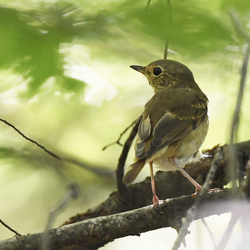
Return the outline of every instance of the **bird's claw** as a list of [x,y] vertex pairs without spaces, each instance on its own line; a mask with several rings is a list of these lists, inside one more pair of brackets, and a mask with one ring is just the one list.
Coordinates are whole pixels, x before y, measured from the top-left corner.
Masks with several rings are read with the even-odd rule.
[[156,196],[153,196],[153,207],[154,209],[158,207],[159,204],[163,203],[163,200],[158,200],[160,199]]

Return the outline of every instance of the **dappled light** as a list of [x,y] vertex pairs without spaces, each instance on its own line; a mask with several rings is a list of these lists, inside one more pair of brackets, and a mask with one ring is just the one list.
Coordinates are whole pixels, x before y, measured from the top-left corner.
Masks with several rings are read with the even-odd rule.
[[[242,63],[249,52],[250,30],[250,1],[221,0],[212,2],[204,1],[159,1],[155,0],[97,1],[78,1],[16,0],[6,1],[0,0],[0,142],[0,219],[22,235],[41,232],[45,229],[56,228],[68,221],[73,223],[76,215],[88,211],[88,215],[103,216],[124,212],[117,202],[129,205],[117,195],[124,191],[117,180],[115,174],[120,156],[124,156],[121,175],[133,161],[134,153],[134,142],[126,141],[148,102],[154,94],[145,76],[131,69],[130,65],[146,65],[167,55],[168,59],[175,60],[184,64],[191,70],[197,83],[208,98],[209,131],[201,149],[206,150],[229,142],[232,124],[232,116],[235,109],[240,81],[242,77],[241,68],[248,65]],[[177,236],[172,224],[169,228],[145,233],[139,238],[122,238],[104,246],[102,250],[123,249],[139,249],[138,245],[146,249],[171,249]],[[236,129],[232,143],[237,143],[249,140],[250,136],[249,126],[250,122],[249,109],[250,104],[249,69],[246,67],[246,80],[239,112],[239,125],[235,124]],[[191,234],[187,236],[187,248],[181,245],[179,249],[213,249],[213,244],[205,225],[200,220],[191,224]],[[208,212],[207,216],[214,215],[207,223],[215,237],[217,247],[229,222],[229,214],[222,215],[217,223],[214,214]],[[150,175],[147,165],[136,180],[137,184],[129,186],[129,190],[140,196],[139,183]],[[213,182],[221,188],[226,184],[230,189],[233,178],[225,176],[225,158],[220,172],[224,176]],[[57,211],[57,204],[65,200],[67,204],[53,219],[53,223],[48,222],[49,212],[53,209]],[[238,246],[243,235],[238,221],[234,230],[236,237],[231,239],[232,245]],[[14,237],[12,232],[0,224],[0,241]],[[67,186],[75,182],[78,188],[77,200],[68,195]],[[203,184],[208,171],[207,167],[201,174],[195,170],[195,178]],[[108,212],[100,206],[98,210],[91,209],[112,201],[116,202]],[[240,147],[239,152],[243,154],[241,164],[246,163],[250,156]],[[248,180],[246,176],[247,166],[246,164],[237,183]],[[138,201],[132,210],[150,204]],[[132,127],[127,130],[116,143],[119,135],[133,123]],[[227,194],[214,194],[227,200]],[[127,145],[129,153],[121,153]],[[209,161],[210,166],[214,160],[206,158],[205,162]],[[203,247],[206,241],[210,242],[209,247]],[[147,188],[146,193],[151,195],[151,191]],[[166,211],[164,203],[160,208]],[[153,224],[150,230],[158,228]],[[216,153],[213,148],[212,152],[213,158]],[[187,195],[192,193],[187,187]],[[194,219],[202,219],[201,214]],[[222,213],[230,212],[223,208]],[[111,144],[103,151],[104,146]],[[178,194],[172,197],[182,197]],[[146,178],[146,185],[150,185]]]

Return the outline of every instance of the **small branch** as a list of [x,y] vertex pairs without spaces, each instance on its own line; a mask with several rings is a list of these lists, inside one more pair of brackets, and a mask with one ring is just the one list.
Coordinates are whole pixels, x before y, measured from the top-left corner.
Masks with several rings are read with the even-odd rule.
[[246,166],[246,179],[245,183],[243,187],[243,191],[246,198],[249,199],[250,195],[250,160],[248,160]]
[[136,123],[138,119],[134,120],[136,121],[132,121],[134,122],[126,128],[120,135],[118,139],[114,142],[111,143],[107,145],[102,148],[103,151],[107,149],[109,147],[113,145],[117,144],[121,146],[123,146],[120,142],[121,139],[124,134]]
[[117,186],[118,192],[121,194],[125,194],[127,190],[126,185],[123,183],[124,169],[125,164],[129,150],[134,139],[137,133],[139,124],[140,124],[141,118],[141,116],[130,125],[134,125],[134,126],[128,138],[125,143],[121,154],[119,158],[118,165],[116,170]]
[[[172,11],[171,5],[171,1],[169,0],[167,0],[168,6],[168,24],[170,26],[168,27],[173,26]],[[167,59],[168,53],[169,44],[169,40],[167,40],[165,44],[164,55],[164,59]]]
[[248,43],[250,43],[250,37],[244,30],[241,24],[238,16],[236,12],[232,10],[230,12],[229,10],[229,15],[236,31],[240,37],[244,38],[247,42]]
[[169,26],[172,25],[173,25],[172,10],[171,4],[171,0],[167,0],[168,4],[168,12],[169,20],[168,18],[169,22]]
[[167,41],[165,45],[164,54],[164,59],[167,59],[168,51],[169,42]]
[[234,112],[232,119],[230,134],[230,144],[233,144],[235,140],[235,138],[237,138],[239,124],[240,118],[240,114],[242,103],[244,92],[245,87],[246,83],[246,78],[248,66],[250,51],[250,47],[248,43],[247,46],[244,58],[242,65],[241,72],[241,77],[240,82],[239,89],[236,106]]
[[[240,115],[244,92],[246,83],[246,79],[248,67],[250,51],[250,38],[248,34],[244,30],[240,22],[238,17],[235,13],[231,11],[230,16],[236,31],[239,35],[246,39],[247,45],[242,65],[241,70],[241,77],[239,87],[237,100],[235,109],[232,118],[230,134],[230,145],[232,145],[237,139],[239,123],[240,123]],[[221,250],[225,249],[229,239],[235,226],[235,225],[241,216],[241,214],[237,211],[231,214],[232,215],[229,223],[225,232],[224,233],[222,238],[216,249]],[[237,184],[236,182],[237,178],[232,178],[238,175],[239,177],[239,169],[236,158],[236,154],[233,148],[234,147],[230,147],[230,155],[231,155],[229,163],[229,177],[232,181],[232,187],[234,195],[237,191]]]
[[77,166],[89,171],[99,176],[100,176],[111,179],[115,179],[115,176],[114,171],[104,166],[97,165],[91,164],[87,164],[81,160],[79,160],[75,157],[69,155],[69,156],[64,154],[64,155],[61,159],[65,162],[76,165]]
[[[236,105],[232,118],[230,133],[230,137],[229,142],[231,146],[237,139],[239,123],[240,123],[240,115],[242,104],[245,87],[246,83],[246,79],[249,60],[250,50],[249,42],[250,44],[250,39],[249,35],[245,32],[239,20],[239,18],[235,12],[231,11],[229,13],[233,24],[237,33],[247,41],[247,46],[244,57],[241,69],[241,77],[239,87],[237,100]],[[229,173],[230,177],[232,180],[232,186],[236,193],[237,185],[237,178],[232,177],[237,176],[238,172],[238,167],[235,154],[236,153],[231,150],[231,159],[229,162]]]
[[220,164],[223,159],[224,155],[223,148],[218,148],[216,151],[214,159],[212,162],[211,167],[206,178],[206,180],[203,186],[202,185],[202,190],[199,197],[200,197],[200,200],[204,194],[205,195],[208,192],[212,182],[213,181],[218,168]]
[[213,234],[209,227],[208,226],[204,218],[201,218],[201,220],[203,223],[208,232],[213,243],[213,247],[216,248],[216,244],[214,239]]
[[240,214],[232,213],[232,215],[226,230],[223,235],[221,240],[218,245],[215,249],[216,250],[223,250],[225,249],[228,242],[231,236],[233,230],[235,226],[235,225],[239,219],[240,218]]
[[21,234],[17,232],[17,231],[13,229],[5,223],[0,219],[0,223],[5,227],[15,234],[15,235],[20,236],[21,236]]
[[19,134],[24,138],[30,142],[36,145],[40,148],[44,150],[46,153],[55,158],[62,161],[73,164],[92,172],[98,175],[101,175],[110,178],[114,179],[115,176],[113,172],[107,168],[98,166],[90,165],[89,165],[85,163],[80,160],[78,160],[74,157],[69,156],[65,156],[65,154],[64,153],[64,157],[60,157],[54,153],[46,149],[45,147],[38,143],[34,140],[29,138],[25,135],[18,129],[13,125],[5,120],[4,120],[0,118],[0,120],[12,128]]
[[53,224],[54,221],[59,212],[65,208],[69,203],[72,199],[77,199],[79,195],[79,189],[80,191],[78,184],[74,183],[70,183],[68,186],[68,190],[65,196],[61,201],[56,207],[56,208],[50,211],[48,220],[42,239],[42,245],[41,249],[44,250],[50,249],[49,248],[50,241],[49,237],[49,233],[48,235],[49,230]]
[[52,152],[46,149],[46,148],[35,141],[31,139],[26,136],[18,129],[13,125],[5,120],[4,120],[0,118],[0,122],[1,121],[11,127],[24,138],[32,143],[37,145],[37,146],[41,148],[47,153],[53,157],[58,159],[61,160],[62,160],[61,158]]
[[145,10],[147,10],[151,2],[151,0],[148,0]]
[[223,158],[223,153],[222,151],[219,147],[217,152],[213,161],[205,182],[199,195],[196,201],[193,205],[187,212],[187,213],[186,217],[182,220],[183,223],[179,231],[179,233],[175,242],[172,248],[172,250],[178,250],[180,246],[188,232],[188,228],[193,220],[195,218],[198,207],[203,201],[208,191],[219,165]]
[[[115,214],[145,206],[152,204],[152,195],[150,179],[148,176],[145,180],[139,183],[132,184],[127,186],[129,198],[125,196],[122,200],[120,193],[116,191],[112,193],[109,197],[96,207],[89,209],[85,212],[76,214],[63,224],[66,225],[92,218],[100,216]],[[179,171],[172,171],[164,172],[158,171],[155,176],[155,181],[157,189],[157,196],[162,200],[169,198],[179,197],[183,195],[191,195],[194,191],[193,185],[184,177],[183,177]],[[185,170],[195,179],[199,178],[199,182],[202,186],[208,173],[215,154],[219,145],[203,153],[212,156],[203,159],[195,163],[187,164]],[[222,188],[231,181],[228,176],[228,173],[229,145],[221,146],[221,147],[225,155],[223,160],[220,165],[213,182],[211,185],[212,188]],[[250,141],[245,141],[233,145],[233,147],[236,152],[237,160],[241,163],[243,172],[245,172],[244,166],[245,166],[250,156]]]

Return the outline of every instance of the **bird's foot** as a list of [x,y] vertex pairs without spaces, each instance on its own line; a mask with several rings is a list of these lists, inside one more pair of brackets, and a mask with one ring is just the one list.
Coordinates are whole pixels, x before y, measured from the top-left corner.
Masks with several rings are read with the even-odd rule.
[[[217,188],[212,188],[214,189],[209,189],[207,193],[209,194],[213,193],[217,193],[223,191],[223,189]],[[194,193],[190,196],[195,197],[200,194],[202,187],[198,188],[200,187],[196,187],[196,189],[195,193]]]
[[208,194],[214,193],[218,193],[223,191],[223,189],[217,188],[212,188],[214,189],[209,189]]
[[157,208],[159,204],[160,204],[164,201],[160,200],[159,199],[155,194],[153,197],[153,208]]
[[195,197],[200,194],[201,190],[202,190],[202,186],[198,185],[196,187],[195,193],[194,193],[190,196]]

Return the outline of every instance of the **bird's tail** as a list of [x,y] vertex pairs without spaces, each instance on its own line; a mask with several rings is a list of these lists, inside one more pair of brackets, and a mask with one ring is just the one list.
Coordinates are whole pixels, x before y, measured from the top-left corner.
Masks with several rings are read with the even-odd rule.
[[129,166],[129,169],[125,175],[123,179],[123,182],[126,184],[128,184],[134,181],[144,166],[146,161],[146,159],[141,159],[143,160],[139,160]]

